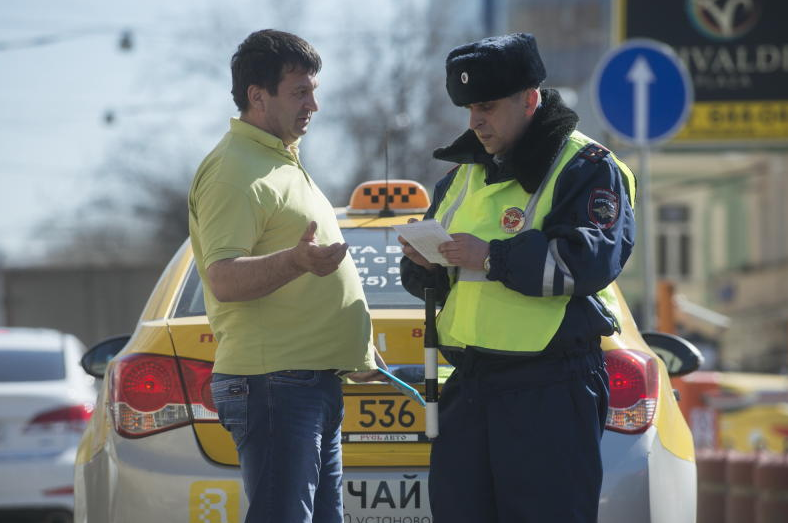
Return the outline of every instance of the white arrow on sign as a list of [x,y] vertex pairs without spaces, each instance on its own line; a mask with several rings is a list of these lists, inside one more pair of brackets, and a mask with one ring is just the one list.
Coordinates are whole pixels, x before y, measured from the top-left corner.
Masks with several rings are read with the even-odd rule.
[[626,79],[634,85],[634,107],[633,116],[634,120],[635,140],[639,145],[645,145],[648,139],[649,109],[649,84],[654,83],[655,77],[648,63],[647,59],[642,56],[638,56],[627,74]]

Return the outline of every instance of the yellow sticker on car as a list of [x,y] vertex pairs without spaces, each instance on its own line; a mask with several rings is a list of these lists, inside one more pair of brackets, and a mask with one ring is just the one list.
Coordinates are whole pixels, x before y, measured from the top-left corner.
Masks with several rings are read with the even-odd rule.
[[238,481],[227,480],[225,481],[197,481],[192,483],[190,487],[189,503],[190,511],[189,523],[238,523],[240,506],[240,486]]

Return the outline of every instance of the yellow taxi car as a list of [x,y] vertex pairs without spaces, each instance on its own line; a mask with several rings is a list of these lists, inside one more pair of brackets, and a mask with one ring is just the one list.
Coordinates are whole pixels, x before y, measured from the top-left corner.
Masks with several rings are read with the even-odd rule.
[[[105,379],[91,421],[80,442],[75,473],[75,521],[81,523],[164,521],[172,523],[236,523],[243,520],[246,508],[235,447],[229,434],[221,426],[210,393],[212,362],[217,344],[206,318],[201,284],[187,240],[171,260],[154,289],[132,336],[119,336],[98,344],[82,359],[85,370]],[[599,522],[694,522],[695,506],[695,470],[692,438],[671,389],[665,358],[676,376],[698,368],[697,353],[682,340],[651,333],[648,340],[662,358],[644,343],[621,296],[623,332],[604,341],[611,388],[610,408],[603,446],[605,472]],[[425,436],[425,409],[386,384],[344,384],[345,418],[342,425],[345,521],[350,523],[431,522],[427,485],[430,443]],[[355,189],[349,207],[337,209],[337,217],[364,286],[372,317],[375,343],[395,375],[424,391],[424,304],[408,294],[400,284],[399,263],[402,252],[392,225],[406,223],[409,217],[420,218],[430,203],[426,190],[416,182],[393,180],[386,182],[367,182]],[[447,376],[451,368],[441,359],[441,375]]]

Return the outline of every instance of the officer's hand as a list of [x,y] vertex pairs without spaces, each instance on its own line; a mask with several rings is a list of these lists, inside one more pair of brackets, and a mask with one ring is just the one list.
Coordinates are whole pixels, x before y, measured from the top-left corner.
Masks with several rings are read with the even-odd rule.
[[[415,263],[429,270],[432,270],[437,267],[437,264],[432,264],[407,242],[402,236],[398,236],[398,241],[403,245],[403,254]],[[410,218],[407,223],[412,223],[418,221],[416,218]]]
[[449,262],[462,268],[478,270],[483,270],[484,259],[489,255],[489,243],[475,236],[464,233],[451,234],[453,241],[440,244],[437,248]]
[[315,234],[317,227],[316,222],[312,221],[307,227],[304,233],[297,244],[293,249],[293,261],[298,268],[304,271],[312,273],[322,277],[332,273],[336,270],[346,254],[348,247],[346,243],[336,243],[326,246],[321,246],[316,243],[315,238]]

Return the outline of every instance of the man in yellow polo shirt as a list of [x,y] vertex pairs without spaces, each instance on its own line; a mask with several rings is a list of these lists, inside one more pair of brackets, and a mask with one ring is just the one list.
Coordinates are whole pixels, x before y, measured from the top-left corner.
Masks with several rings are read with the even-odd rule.
[[218,342],[211,391],[223,426],[230,431],[237,446],[249,507],[245,522],[342,523],[340,424],[343,416],[341,383],[335,371],[351,371],[354,382],[382,378],[376,369],[382,363],[371,341],[371,319],[355,266],[349,256],[332,207],[299,162],[298,144],[318,106],[314,93],[322,60],[312,46],[301,38],[285,32],[266,30],[252,33],[238,48],[232,59],[233,98],[241,114],[230,121],[230,130],[198,168],[189,194],[190,234],[198,270],[204,284],[207,315]]

